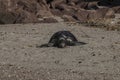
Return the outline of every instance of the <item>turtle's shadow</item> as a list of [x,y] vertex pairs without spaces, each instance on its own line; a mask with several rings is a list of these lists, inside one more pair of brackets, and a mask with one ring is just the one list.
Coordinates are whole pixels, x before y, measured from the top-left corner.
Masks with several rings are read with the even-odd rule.
[[46,44],[38,45],[36,45],[36,49],[37,48],[49,47],[47,43]]
[[[37,45],[36,44],[36,48],[42,48],[53,47],[57,47],[55,46],[50,46],[49,43],[45,43],[47,44]],[[80,46],[88,44],[89,43],[82,42],[78,42],[74,45],[72,45],[73,47],[76,46]]]

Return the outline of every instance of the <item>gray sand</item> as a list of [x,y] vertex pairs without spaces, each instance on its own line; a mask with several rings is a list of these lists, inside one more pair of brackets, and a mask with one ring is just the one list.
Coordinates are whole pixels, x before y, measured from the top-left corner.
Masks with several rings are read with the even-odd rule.
[[[28,24],[22,25],[24,24],[8,25],[0,25],[0,80],[120,80],[120,32],[118,31],[107,31],[102,29],[96,28],[92,28],[84,27],[80,25],[73,26],[69,26],[61,23],[56,23],[54,24]],[[55,48],[52,47],[48,48],[39,48],[35,47],[38,46],[42,44],[47,43],[52,35],[53,34],[60,30],[68,30],[72,32],[77,38],[80,41],[88,43],[86,45],[71,47],[67,47],[63,49]]]

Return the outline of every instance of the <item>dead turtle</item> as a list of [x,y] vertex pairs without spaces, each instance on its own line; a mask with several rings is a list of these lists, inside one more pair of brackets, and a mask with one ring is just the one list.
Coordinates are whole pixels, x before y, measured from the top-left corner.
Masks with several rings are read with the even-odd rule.
[[69,31],[59,31],[55,33],[54,33],[48,43],[46,44],[41,45],[40,47],[54,47],[63,48],[67,46],[72,46],[83,45],[87,43],[82,42],[78,42],[78,41],[74,35]]

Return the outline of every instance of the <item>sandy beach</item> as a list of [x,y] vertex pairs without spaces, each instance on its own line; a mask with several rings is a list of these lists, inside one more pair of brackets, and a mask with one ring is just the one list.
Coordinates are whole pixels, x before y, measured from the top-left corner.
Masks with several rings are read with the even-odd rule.
[[[81,25],[73,25],[71,26],[64,23],[51,23],[49,24],[24,24],[4,25],[0,25],[0,80],[120,80],[120,31],[107,31],[104,29],[88,27],[85,27]],[[70,47],[67,47],[63,49],[51,47],[47,48],[41,48],[35,47],[48,42],[50,38],[55,32],[59,31],[61,30],[68,30],[72,32],[76,37],[79,41],[87,43],[86,45]]]

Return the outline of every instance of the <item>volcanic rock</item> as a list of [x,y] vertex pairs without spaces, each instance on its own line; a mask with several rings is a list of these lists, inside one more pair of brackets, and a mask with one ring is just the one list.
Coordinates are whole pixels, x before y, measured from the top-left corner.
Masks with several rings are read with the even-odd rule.
[[[0,24],[7,24],[24,23],[33,23],[40,22],[42,21],[39,19],[46,20],[41,22],[51,22],[57,21],[52,17],[54,16],[58,16],[63,18],[68,21],[86,21],[91,19],[108,18],[114,18],[115,14],[116,13],[120,13],[120,0],[88,0],[90,1],[84,0],[0,0]],[[47,19],[45,18],[46,16],[47,18]],[[65,15],[67,16],[64,16]]]

